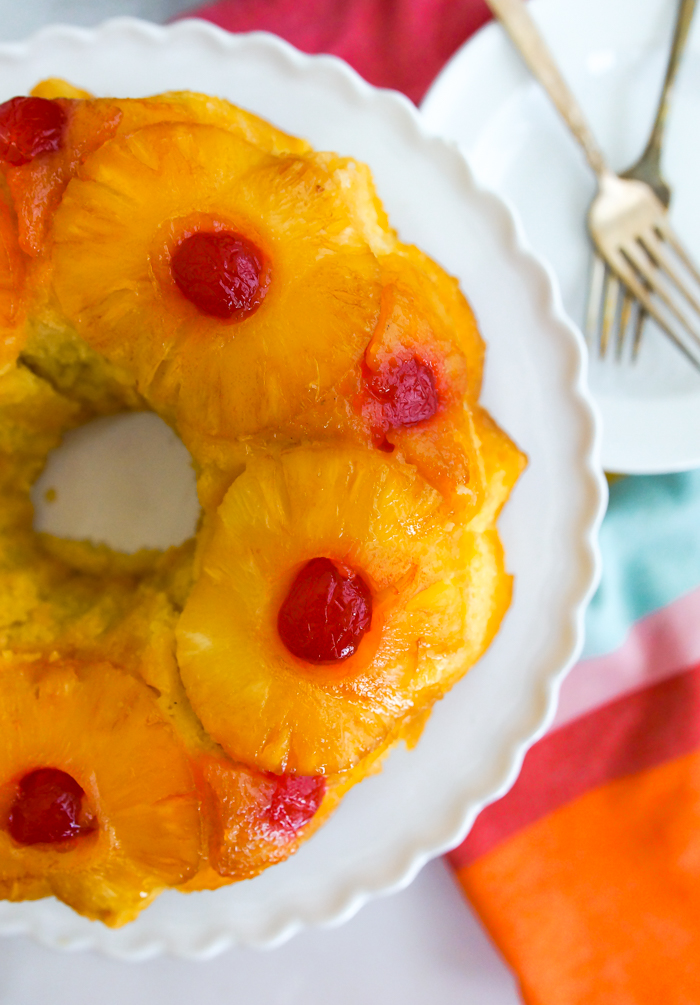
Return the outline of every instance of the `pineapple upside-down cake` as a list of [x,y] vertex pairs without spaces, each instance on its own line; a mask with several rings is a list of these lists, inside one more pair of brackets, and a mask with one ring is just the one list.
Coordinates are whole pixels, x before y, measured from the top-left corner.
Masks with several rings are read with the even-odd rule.
[[[524,457],[478,404],[484,348],[471,312],[455,281],[417,248],[402,244],[389,225],[366,165],[310,146],[220,99],[173,92],[144,100],[101,99],[52,79],[0,106],[0,897],[18,900],[54,895],[82,914],[110,925],[125,924],[165,888],[210,889],[249,877],[289,856],[326,818],[349,788],[375,769],[398,740],[414,743],[431,708],[485,651],[509,603],[511,585],[494,521],[524,465]],[[197,538],[175,549],[129,553],[34,532],[30,488],[64,433],[98,415],[153,410],[175,430],[192,454],[202,511]]]

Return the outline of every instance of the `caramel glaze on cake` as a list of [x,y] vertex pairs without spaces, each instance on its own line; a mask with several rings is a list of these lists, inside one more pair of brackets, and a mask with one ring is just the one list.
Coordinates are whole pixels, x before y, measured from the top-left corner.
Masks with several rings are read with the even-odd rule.
[[[115,926],[128,922],[164,888],[208,889],[250,877],[289,856],[328,816],[346,791],[379,765],[400,739],[413,745],[432,706],[485,651],[508,606],[512,589],[494,521],[524,465],[524,457],[478,404],[484,351],[472,313],[455,280],[415,247],[403,245],[391,229],[365,165],[310,146],[220,99],[176,92],[142,100],[99,99],[52,79],[0,107],[0,897],[15,900],[55,895],[83,915]],[[132,554],[34,532],[30,488],[65,432],[101,414],[153,410],[179,434],[193,458],[203,516],[196,538],[177,548]]]

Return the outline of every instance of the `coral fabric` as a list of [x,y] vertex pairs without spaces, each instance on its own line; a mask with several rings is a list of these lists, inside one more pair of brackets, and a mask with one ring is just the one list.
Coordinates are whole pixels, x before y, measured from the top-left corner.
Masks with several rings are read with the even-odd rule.
[[665,607],[648,615],[633,625],[623,645],[612,653],[580,661],[571,671],[562,686],[554,726],[560,726],[624,694],[639,690],[674,675],[685,666],[700,662],[700,588],[696,588]]
[[401,90],[417,104],[446,61],[467,38],[491,17],[483,0],[223,0],[193,12],[233,32],[264,30],[273,32],[307,53],[329,53],[343,58],[373,85]]
[[458,873],[461,883],[497,944],[519,977],[523,997],[529,1005],[695,1005],[700,999],[700,754],[694,753],[599,787],[530,825]]

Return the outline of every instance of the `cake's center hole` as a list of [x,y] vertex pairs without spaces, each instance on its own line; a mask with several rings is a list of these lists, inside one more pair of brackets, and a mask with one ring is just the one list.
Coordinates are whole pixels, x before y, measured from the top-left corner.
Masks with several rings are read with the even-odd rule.
[[173,431],[154,413],[134,413],[97,419],[67,434],[60,446],[50,454],[44,471],[33,487],[32,496],[35,512],[34,529],[61,537],[89,541],[132,554],[142,548],[164,549],[182,543],[195,533],[200,510],[196,492],[196,483],[189,453]]

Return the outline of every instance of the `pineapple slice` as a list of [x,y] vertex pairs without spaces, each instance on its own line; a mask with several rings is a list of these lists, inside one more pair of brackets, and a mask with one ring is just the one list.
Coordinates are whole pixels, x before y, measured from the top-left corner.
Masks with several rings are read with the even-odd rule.
[[[451,506],[463,513],[476,513],[483,503],[485,479],[479,441],[471,414],[480,387],[483,345],[470,308],[456,287],[456,282],[443,273],[438,284],[430,284],[420,270],[398,252],[381,258],[383,284],[381,317],[365,354],[359,407],[370,427],[374,442],[385,449],[395,449],[410,463],[416,464],[421,474],[447,498]],[[434,304],[449,303],[450,309],[436,310]],[[443,293],[449,284],[453,303]],[[434,273],[440,268],[431,262]]]
[[66,116],[66,125],[60,149],[34,158],[26,164],[5,167],[19,221],[19,238],[22,249],[34,257],[41,252],[54,213],[70,180],[88,155],[117,133],[125,134],[158,122],[195,122],[219,126],[274,154],[306,153],[310,147],[305,141],[292,137],[259,118],[223,100],[191,92],[171,92],[148,99],[99,99],[59,78],[50,78],[36,86],[31,93],[32,97],[56,101]]
[[203,754],[197,761],[206,796],[210,869],[204,869],[187,884],[187,889],[214,888],[231,882],[254,877],[265,869],[286,859],[297,850],[301,842],[318,828],[338,799],[326,799],[326,779],[316,776],[274,775],[257,771],[232,762],[219,754]]
[[250,878],[289,857],[325,823],[349,789],[370,775],[381,770],[382,761],[399,738],[412,742],[406,730],[402,736],[390,738],[351,770],[331,777],[317,776],[277,775],[261,772],[233,762],[217,751],[201,754],[195,758],[207,810],[209,863],[181,888],[185,892],[204,889],[215,889],[234,881]]
[[[367,447],[393,452],[417,467],[422,477],[441,492],[451,511],[465,520],[479,511],[484,501],[485,473],[481,445],[474,418],[483,364],[483,346],[472,311],[457,287],[457,282],[428,260],[430,268],[425,275],[418,266],[422,260],[416,249],[396,243],[393,253],[380,256],[382,286],[380,311],[376,327],[360,361],[295,421],[297,439],[316,441],[342,437]],[[221,471],[222,448],[205,442],[199,452],[206,478],[210,476],[212,460]],[[241,450],[234,459],[241,464]]]
[[[86,341],[111,361],[134,370],[139,390],[154,408],[178,426],[187,426],[193,436],[232,438],[268,428],[282,430],[361,358],[378,319],[380,291],[378,263],[346,210],[342,192],[314,156],[271,157],[228,132],[209,126],[155,125],[106,144],[89,158],[67,191],[55,218],[54,284],[63,309]],[[184,295],[173,274],[174,254],[199,234],[243,237],[259,250],[267,291],[256,312],[226,319],[208,314]]]
[[[177,627],[177,657],[187,695],[207,731],[234,760],[274,773],[331,774],[349,769],[442,695],[484,651],[510,598],[510,578],[503,572],[503,557],[496,531],[470,532],[438,519],[441,497],[410,467],[378,451],[305,447],[253,460],[229,490],[203,539],[199,574]],[[314,587],[312,573],[330,574],[324,562],[337,568],[334,603],[342,593],[344,622],[330,639],[312,611],[306,628],[304,598]],[[293,633],[294,617],[302,617],[296,641]]]
[[[110,664],[4,656],[0,664],[0,719],[4,739],[0,756],[0,893],[4,898],[18,900],[52,893],[83,915],[116,927],[132,919],[165,887],[182,884],[194,874],[200,861],[199,799],[188,758],[171,728],[160,715],[149,688]],[[46,792],[31,792],[38,773],[52,775],[53,795],[48,806]],[[55,796],[56,776],[67,792]]]
[[465,370],[464,391],[470,404],[475,405],[480,395],[485,355],[485,346],[478,329],[475,316],[459,285],[458,280],[450,275],[437,263],[415,246],[397,243],[392,254],[382,258],[384,281],[393,281],[411,290],[437,339],[446,342],[455,342],[463,355]]
[[[3,164],[4,171],[18,217],[19,241],[22,251],[35,258],[42,250],[51,220],[69,181],[85,158],[115,134],[121,118],[121,111],[112,102],[56,98],[51,100],[63,111],[65,123],[59,149],[39,154],[27,162],[15,166]],[[35,97],[36,101],[42,100],[49,104],[50,99]]]

